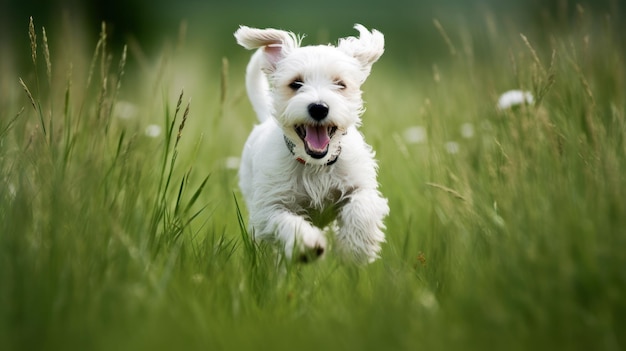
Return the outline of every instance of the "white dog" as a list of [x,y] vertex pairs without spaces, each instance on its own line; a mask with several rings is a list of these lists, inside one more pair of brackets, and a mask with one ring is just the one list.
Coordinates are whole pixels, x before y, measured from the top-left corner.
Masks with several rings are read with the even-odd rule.
[[383,220],[389,212],[387,201],[378,191],[377,166],[373,151],[358,130],[364,110],[360,87],[370,73],[371,66],[384,53],[384,36],[376,30],[370,31],[360,25],[355,25],[360,36],[340,39],[337,46],[327,45],[300,47],[301,38],[292,33],[275,29],[258,29],[241,26],[235,34],[238,43],[247,49],[258,49],[251,59],[246,71],[246,85],[249,98],[261,124],[254,128],[244,147],[239,175],[239,184],[250,214],[250,223],[256,240],[274,240],[284,247],[287,258],[306,262],[322,255],[328,248],[326,233],[332,231],[336,237],[335,244],[344,257],[357,262],[372,262],[377,258],[384,240]]

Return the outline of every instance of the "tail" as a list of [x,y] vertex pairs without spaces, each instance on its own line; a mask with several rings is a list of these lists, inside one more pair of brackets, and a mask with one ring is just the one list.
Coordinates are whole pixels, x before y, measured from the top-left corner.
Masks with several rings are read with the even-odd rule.
[[257,115],[258,120],[262,122],[271,117],[272,100],[269,91],[269,84],[266,76],[262,69],[264,61],[263,54],[263,49],[261,48],[253,54],[246,70],[246,87],[248,96],[253,108]]

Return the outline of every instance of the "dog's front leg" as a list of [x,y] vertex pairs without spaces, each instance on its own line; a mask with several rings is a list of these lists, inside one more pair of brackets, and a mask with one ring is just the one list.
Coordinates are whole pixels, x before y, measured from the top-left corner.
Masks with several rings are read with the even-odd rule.
[[337,234],[338,248],[344,258],[360,263],[371,262],[378,258],[378,254],[381,249],[381,244],[386,240],[382,230],[385,228],[383,220],[389,213],[389,209],[387,201],[376,189],[361,189],[352,193],[349,198],[340,211],[338,219],[340,228]]
[[304,218],[286,209],[281,209],[271,214],[266,227],[273,233],[282,245],[284,245],[285,254],[288,260],[295,259],[299,261],[307,262],[318,258],[325,252],[327,245],[326,238],[323,232]]

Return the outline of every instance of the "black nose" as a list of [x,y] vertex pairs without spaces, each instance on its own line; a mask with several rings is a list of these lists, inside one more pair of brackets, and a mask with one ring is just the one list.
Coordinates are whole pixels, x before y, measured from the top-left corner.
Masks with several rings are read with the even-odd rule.
[[308,111],[310,116],[314,119],[318,121],[320,121],[327,117],[329,110],[329,108],[327,104],[322,102],[323,103],[313,103],[309,105],[308,106]]

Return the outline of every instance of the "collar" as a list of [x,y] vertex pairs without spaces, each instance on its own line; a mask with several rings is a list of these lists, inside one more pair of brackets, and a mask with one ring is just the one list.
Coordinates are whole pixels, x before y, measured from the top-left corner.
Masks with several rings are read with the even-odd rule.
[[[296,155],[294,150],[296,146],[294,142],[290,140],[287,136],[284,135],[284,140],[286,145],[288,149],[292,155],[296,156],[295,160],[304,165],[307,165],[307,162],[302,158]],[[326,164],[323,165],[328,166],[335,164],[333,163],[337,162],[339,156],[341,152],[341,147],[339,147],[337,151]]]

